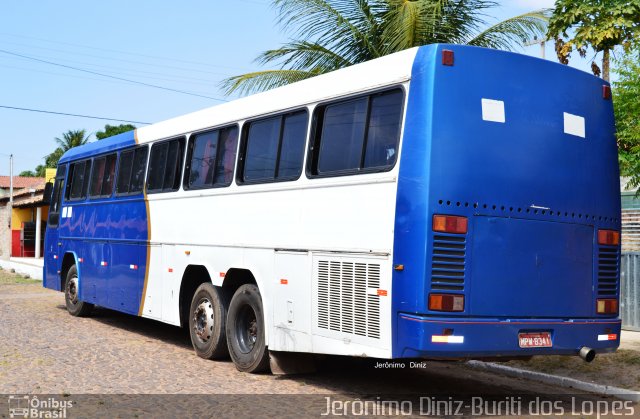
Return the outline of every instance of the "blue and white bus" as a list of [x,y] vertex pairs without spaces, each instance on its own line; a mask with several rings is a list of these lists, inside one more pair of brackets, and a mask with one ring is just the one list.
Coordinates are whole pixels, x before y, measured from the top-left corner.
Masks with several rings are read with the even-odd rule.
[[46,235],[44,286],[65,292],[67,308],[72,315],[87,315],[95,305],[188,328],[196,354],[205,358],[230,357],[240,371],[257,372],[269,367],[269,353],[331,354],[385,358],[514,358],[548,354],[581,355],[590,361],[597,352],[613,352],[619,344],[620,322],[618,318],[620,215],[619,177],[610,87],[606,82],[573,68],[519,54],[466,46],[431,45],[409,50],[149,126],[70,150],[61,158],[56,175]]

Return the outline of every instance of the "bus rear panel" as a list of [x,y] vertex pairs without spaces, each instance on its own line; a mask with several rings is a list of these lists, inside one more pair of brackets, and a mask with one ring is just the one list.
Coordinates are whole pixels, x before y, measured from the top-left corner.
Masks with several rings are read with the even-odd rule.
[[419,49],[414,65],[406,117],[398,185],[394,250],[393,311],[395,318],[394,357],[523,357],[540,354],[577,354],[583,346],[599,352],[613,351],[619,344],[620,322],[618,318],[620,201],[614,122],[608,84],[589,74],[558,64],[521,55],[479,48],[439,45]]

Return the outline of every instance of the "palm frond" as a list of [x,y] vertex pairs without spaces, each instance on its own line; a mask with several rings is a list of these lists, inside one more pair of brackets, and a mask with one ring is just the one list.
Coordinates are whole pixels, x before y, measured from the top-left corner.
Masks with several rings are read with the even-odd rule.
[[305,71],[311,68],[324,68],[326,72],[335,70],[355,64],[337,53],[317,43],[304,41],[287,43],[280,48],[263,52],[256,60],[259,64],[266,64],[274,62],[280,62],[281,68],[286,68]]
[[226,95],[234,93],[245,94],[250,94],[269,90],[306,79],[321,74],[321,70],[314,70],[308,71],[283,69],[281,70],[269,70],[249,73],[224,79],[219,85]]
[[542,9],[540,10],[516,16],[498,23],[488,28],[479,34],[467,41],[467,44],[472,45],[512,51],[517,47],[521,47],[526,43],[535,39],[543,39],[546,35],[549,18],[549,9]]

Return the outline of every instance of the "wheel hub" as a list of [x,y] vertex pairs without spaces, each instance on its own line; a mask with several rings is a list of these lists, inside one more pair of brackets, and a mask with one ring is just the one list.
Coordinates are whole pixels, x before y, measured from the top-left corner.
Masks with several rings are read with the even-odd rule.
[[72,304],[76,304],[78,301],[78,281],[77,277],[72,277],[69,284],[68,291],[69,300],[70,300]]
[[193,328],[196,335],[203,343],[208,342],[212,335],[214,323],[214,315],[211,302],[205,298],[200,301],[193,314]]

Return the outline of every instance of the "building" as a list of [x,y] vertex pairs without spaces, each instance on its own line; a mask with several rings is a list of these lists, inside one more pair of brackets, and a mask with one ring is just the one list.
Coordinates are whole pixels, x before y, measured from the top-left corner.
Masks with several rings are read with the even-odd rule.
[[13,207],[10,202],[10,176],[0,176],[0,258],[5,259],[12,257],[40,257],[42,251],[48,211],[48,205],[44,196],[47,182],[55,177],[55,169],[48,169],[44,178],[32,177],[13,177]]

